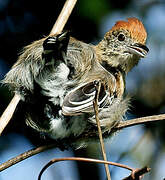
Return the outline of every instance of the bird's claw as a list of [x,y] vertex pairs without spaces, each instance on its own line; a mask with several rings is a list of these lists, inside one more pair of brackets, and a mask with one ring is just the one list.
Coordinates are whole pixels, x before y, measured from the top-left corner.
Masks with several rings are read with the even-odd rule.
[[69,36],[69,32],[66,31],[62,33],[55,36],[53,35],[54,36],[50,36],[43,42],[43,46],[44,50],[49,50],[50,52],[50,50],[54,51],[59,50],[63,51],[67,49],[66,48],[68,44],[70,35]]

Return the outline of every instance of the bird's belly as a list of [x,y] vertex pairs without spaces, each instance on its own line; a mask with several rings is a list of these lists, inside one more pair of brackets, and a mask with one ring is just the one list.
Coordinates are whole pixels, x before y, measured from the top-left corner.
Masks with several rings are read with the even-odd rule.
[[61,63],[57,68],[56,66],[56,71],[44,77],[42,83],[40,80],[40,85],[42,89],[41,93],[48,98],[47,105],[44,110],[46,116],[49,120],[49,130],[48,134],[54,139],[61,139],[69,137],[70,135],[74,136],[78,136],[79,135],[83,132],[86,127],[87,122],[85,121],[84,120],[84,115],[85,114],[74,117],[64,116],[61,111],[64,98],[68,91],[68,86],[70,86],[74,83],[73,81],[68,79],[68,78],[70,71],[68,67],[63,63]]
[[66,93],[67,84],[69,83],[68,76],[70,71],[68,67],[63,63],[60,63],[58,67],[56,67],[55,71],[52,72],[47,75],[42,79],[41,79],[39,83],[42,89],[41,93],[45,96],[47,96],[50,102],[51,101],[54,105],[58,105],[62,106],[63,100]]
[[84,115],[85,114],[74,117],[66,117],[61,114],[58,118],[52,119],[50,122],[50,131],[49,135],[54,139],[59,139],[68,138],[70,136],[74,137],[78,136],[83,133],[87,126],[87,121],[84,120]]

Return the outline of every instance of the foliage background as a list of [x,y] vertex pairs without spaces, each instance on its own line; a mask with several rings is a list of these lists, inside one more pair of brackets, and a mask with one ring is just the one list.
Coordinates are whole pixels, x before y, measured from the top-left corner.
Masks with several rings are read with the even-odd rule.
[[[73,36],[82,41],[95,44],[103,37],[104,33],[110,29],[116,20],[123,20],[129,17],[139,17],[147,28],[148,36],[147,46],[151,49],[149,55],[144,59],[140,63],[133,71],[128,74],[127,81],[127,93],[132,94],[132,107],[127,115],[128,119],[142,116],[165,113],[165,45],[165,0],[91,0],[79,0],[65,28],[71,31]],[[23,0],[0,0],[0,80],[7,73],[16,60],[19,52],[23,46],[48,34],[52,27],[64,3],[64,0],[49,0],[45,1]],[[112,138],[106,139],[106,147],[107,155],[109,160],[126,164],[135,167],[141,167],[148,164],[152,169],[151,173],[145,175],[145,180],[163,179],[165,176],[165,134],[164,121],[160,122],[147,124],[125,129],[117,134]],[[0,161],[1,163],[14,156],[38,145],[47,143],[41,138],[39,134],[28,128],[24,125],[23,116],[23,111],[20,105],[12,120],[9,124],[4,133],[0,138]],[[41,169],[51,158],[69,156],[79,156],[96,158],[100,158],[100,149],[97,143],[92,143],[88,148],[75,151],[70,150],[61,152],[59,149],[50,150],[22,162],[6,170],[0,174],[0,180],[22,180],[37,179],[38,174]],[[43,176],[43,179],[53,180],[55,178],[61,180],[91,179],[100,180],[105,179],[104,166],[99,165],[71,162],[63,162],[48,169]],[[12,95],[6,87],[0,87],[0,112],[2,113],[12,97]],[[112,179],[117,180],[122,178],[128,175],[128,171],[120,169],[115,167],[111,167]]]

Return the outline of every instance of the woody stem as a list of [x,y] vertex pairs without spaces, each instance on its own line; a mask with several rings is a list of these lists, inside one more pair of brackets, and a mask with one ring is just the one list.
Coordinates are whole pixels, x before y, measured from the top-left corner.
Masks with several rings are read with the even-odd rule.
[[[100,121],[98,115],[98,100],[100,91],[101,83],[99,82],[97,82],[96,86],[95,84],[96,92],[93,104],[94,108],[96,121],[99,135],[99,137],[101,148],[102,153],[104,161],[108,161],[107,160],[105,149],[104,143],[102,135],[102,129],[101,131]],[[108,164],[104,164],[107,177],[108,180],[111,180],[111,178]]]

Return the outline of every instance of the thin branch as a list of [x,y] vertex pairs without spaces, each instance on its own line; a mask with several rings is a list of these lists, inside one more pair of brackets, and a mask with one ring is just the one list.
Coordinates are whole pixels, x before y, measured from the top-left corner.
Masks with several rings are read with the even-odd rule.
[[[100,121],[98,115],[98,101],[100,90],[101,84],[100,82],[96,82],[95,86],[96,92],[93,104],[94,108],[96,121],[98,130],[100,143],[103,157],[104,161],[108,161],[107,160],[105,149],[104,143],[102,135],[102,129],[101,131]],[[107,177],[108,180],[111,180],[110,172],[109,169],[108,164],[103,164],[105,165],[105,169]]]
[[41,146],[30,150],[23,153],[5,162],[0,165],[0,172],[12,166],[13,165],[14,165],[30,157],[39,153],[55,147],[56,147],[55,144],[51,144],[49,145]]
[[[50,33],[51,34],[56,34],[61,33],[71,13],[77,1],[78,0],[66,0],[66,1],[60,14]],[[21,99],[19,95],[17,94],[15,94],[8,106],[0,118],[0,135],[1,135],[4,129],[7,125],[11,119],[20,100]]]
[[11,101],[5,110],[0,118],[0,135],[1,135],[3,131],[9,122],[12,117],[19,102],[21,98],[20,99],[20,95],[16,94],[15,94]]
[[118,125],[113,128],[113,130],[116,130],[114,131],[118,130],[128,127],[138,125],[147,123],[152,122],[158,121],[165,120],[165,114],[161,114],[159,115],[147,116],[145,117],[137,118],[130,120],[125,121],[121,121]]
[[130,176],[127,177],[122,180],[141,180],[142,176],[146,173],[148,173],[151,169],[147,167],[145,167],[141,168],[140,169],[138,168],[133,170]]
[[39,174],[38,179],[39,180],[41,180],[41,177],[43,173],[48,167],[57,162],[62,161],[78,161],[94,163],[101,163],[101,164],[103,163],[109,165],[118,166],[116,167],[124,168],[133,172],[137,169],[134,169],[126,165],[125,165],[118,163],[107,161],[95,159],[88,158],[76,157],[66,157],[64,158],[55,158],[48,162],[42,169]]
[[139,168],[137,168],[135,169],[123,164],[107,161],[95,159],[86,158],[78,157],[67,157],[63,158],[55,158],[48,162],[42,169],[39,174],[38,179],[39,180],[41,180],[41,177],[42,175],[48,167],[55,163],[62,161],[79,161],[91,163],[103,163],[109,165],[111,165],[126,169],[131,171],[131,175],[123,179],[124,180],[140,180],[141,176],[150,171],[151,169],[147,167]]
[[57,34],[61,33],[71,13],[77,1],[78,0],[66,0],[66,1],[60,14],[50,33],[51,34]]

